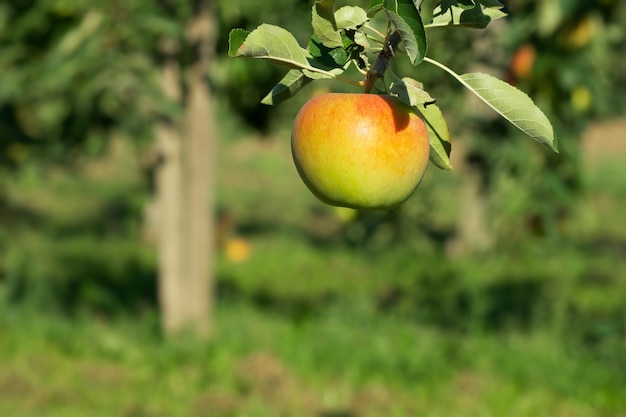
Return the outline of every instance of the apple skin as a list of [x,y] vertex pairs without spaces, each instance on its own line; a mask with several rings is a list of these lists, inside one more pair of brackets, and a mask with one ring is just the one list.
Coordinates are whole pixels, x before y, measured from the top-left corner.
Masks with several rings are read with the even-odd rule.
[[408,199],[420,183],[429,161],[430,148],[427,127],[421,117],[408,106],[391,96],[372,94],[326,93],[314,97],[302,107],[295,119],[292,131],[292,153],[295,165],[303,181],[315,196],[329,205],[372,210],[393,208]]

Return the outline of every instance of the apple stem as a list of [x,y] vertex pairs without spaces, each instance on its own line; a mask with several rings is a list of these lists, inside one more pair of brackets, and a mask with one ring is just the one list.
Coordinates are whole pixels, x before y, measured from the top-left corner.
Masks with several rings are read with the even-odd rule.
[[380,38],[381,42],[385,40],[385,35],[379,31],[375,28],[368,24],[366,24],[365,27],[375,33]]
[[391,60],[395,55],[395,51],[401,40],[400,33],[396,30],[395,30],[389,34],[385,40],[383,48],[380,52],[376,60],[367,73],[365,83],[365,93],[370,93],[373,85],[375,81],[380,79],[382,80]]

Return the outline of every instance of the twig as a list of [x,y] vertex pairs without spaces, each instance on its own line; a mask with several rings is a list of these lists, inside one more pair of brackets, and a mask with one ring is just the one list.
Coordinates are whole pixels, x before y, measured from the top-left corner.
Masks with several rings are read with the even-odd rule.
[[395,52],[402,38],[397,30],[389,34],[385,41],[384,47],[380,52],[376,60],[368,72],[365,81],[365,93],[369,93],[376,80],[383,79],[386,71],[392,58],[395,56]]

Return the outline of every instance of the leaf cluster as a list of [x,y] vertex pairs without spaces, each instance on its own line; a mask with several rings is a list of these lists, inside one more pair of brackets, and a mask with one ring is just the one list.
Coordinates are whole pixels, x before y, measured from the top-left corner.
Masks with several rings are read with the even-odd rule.
[[[251,32],[241,29],[232,29],[229,38],[229,56],[262,59],[289,68],[288,72],[263,99],[262,103],[271,105],[278,104],[292,97],[312,81],[323,79],[337,79],[355,86],[363,86],[368,93],[374,82],[382,81],[385,93],[395,96],[406,104],[412,106],[425,120],[429,128],[431,147],[431,161],[441,169],[452,169],[449,158],[451,147],[450,134],[443,114],[419,81],[408,77],[401,78],[392,73],[393,81],[387,86],[385,79],[389,61],[399,55],[406,55],[413,66],[426,62],[436,66],[448,73],[507,120],[534,139],[557,152],[556,140],[552,126],[544,114],[526,94],[501,80],[483,73],[458,74],[443,64],[428,57],[427,30],[444,27],[484,28],[493,20],[504,17],[503,6],[498,0],[435,0],[431,13],[421,7],[422,1],[406,0],[371,0],[367,10],[357,6],[335,7],[336,0],[316,0],[312,6],[311,19],[313,33],[306,48],[301,47],[295,37],[287,30],[274,25],[262,24]],[[364,76],[359,80],[347,79],[344,74],[351,66]],[[380,20],[377,15],[385,17],[386,29],[374,27]]]

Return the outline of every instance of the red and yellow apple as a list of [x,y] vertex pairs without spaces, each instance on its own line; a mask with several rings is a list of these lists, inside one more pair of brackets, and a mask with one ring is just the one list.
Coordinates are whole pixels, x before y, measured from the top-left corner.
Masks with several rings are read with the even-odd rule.
[[314,195],[327,204],[360,209],[390,209],[405,201],[419,185],[429,161],[430,150],[427,127],[419,115],[411,108],[392,96],[364,94],[325,93],[314,97],[302,107],[295,119],[292,131],[292,152],[296,168],[304,182]]

